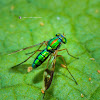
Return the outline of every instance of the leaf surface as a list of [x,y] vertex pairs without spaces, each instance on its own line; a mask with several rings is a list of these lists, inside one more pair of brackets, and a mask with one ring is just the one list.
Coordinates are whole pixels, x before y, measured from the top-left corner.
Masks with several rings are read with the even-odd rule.
[[[13,68],[12,67],[17,64],[25,60],[29,55],[24,54],[36,50],[39,46],[33,48],[28,50],[9,55],[8,54],[19,49],[39,43],[45,41],[49,40],[54,37],[56,33],[65,33],[67,40],[67,44],[62,44],[61,49],[67,48],[70,54],[74,56],[79,57],[79,59],[75,59],[70,56],[64,51],[58,53],[63,56],[66,60],[67,66],[79,84],[77,86],[74,81],[70,80],[73,78],[69,75],[68,71],[60,66],[64,62],[59,58],[57,58],[56,66],[54,75],[52,83],[50,87],[46,92],[45,96],[45,100],[100,100],[100,74],[96,71],[100,69],[100,22],[99,24],[100,17],[100,13],[99,0],[82,0],[84,1],[74,0],[71,1],[65,0],[64,1],[60,0],[56,1],[56,0],[43,1],[39,0],[35,1],[31,0],[15,0],[17,1],[10,0],[6,0],[8,1],[2,0],[4,1],[0,1],[0,39],[0,48],[1,46],[0,53],[0,100],[42,100],[43,96],[41,92],[43,76],[43,73],[47,65],[47,61],[42,64],[41,66],[29,73],[27,73],[27,67],[30,67],[38,53],[37,53],[30,59],[27,62],[20,66]],[[23,17],[43,17],[41,18],[25,18]],[[82,99],[81,94],[85,95]],[[41,50],[45,48],[44,45]],[[41,25],[42,22],[45,25]],[[91,60],[92,57],[95,60]],[[18,17],[21,16],[21,19]],[[91,78],[91,81],[88,79]]]

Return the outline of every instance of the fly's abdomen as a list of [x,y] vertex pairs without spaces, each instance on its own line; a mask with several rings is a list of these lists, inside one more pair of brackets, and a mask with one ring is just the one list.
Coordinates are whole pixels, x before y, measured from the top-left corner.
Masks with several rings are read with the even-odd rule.
[[35,68],[41,65],[48,57],[48,56],[52,53],[46,50],[48,49],[44,49],[44,50],[40,52],[34,61],[32,65],[33,68]]

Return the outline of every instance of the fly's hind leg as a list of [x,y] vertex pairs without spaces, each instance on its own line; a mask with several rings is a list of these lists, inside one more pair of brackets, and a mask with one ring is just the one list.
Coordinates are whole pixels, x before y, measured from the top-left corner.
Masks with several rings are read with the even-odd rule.
[[10,55],[18,52],[23,51],[27,49],[32,48],[38,45],[40,45],[44,43],[47,44],[48,41],[44,41],[42,42],[31,46],[18,50],[13,52],[7,55]]
[[[18,66],[24,63],[32,57],[41,47],[44,43],[45,42],[42,42],[38,49],[32,54],[31,53],[31,57],[30,55],[27,59],[20,63],[12,67],[13,68]],[[30,72],[32,69],[30,66],[27,71]]]
[[[30,67],[28,67],[27,72],[29,72],[33,69],[32,66]],[[32,52],[26,53],[26,55],[36,52],[34,51]],[[36,50],[40,52],[43,50]]]
[[[33,52],[26,53],[25,55],[31,54],[35,52],[36,51],[31,51]],[[45,46],[47,46],[48,41],[44,41]],[[40,52],[43,50],[36,50]]]
[[[25,53],[25,55],[28,55],[34,53],[36,51],[31,51],[33,52]],[[36,50],[40,52],[43,50]]]

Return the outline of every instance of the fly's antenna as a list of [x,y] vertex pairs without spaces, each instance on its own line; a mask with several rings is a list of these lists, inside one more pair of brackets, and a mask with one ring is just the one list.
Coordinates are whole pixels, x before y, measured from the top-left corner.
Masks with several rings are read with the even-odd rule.
[[63,33],[64,38],[65,36],[64,31]]

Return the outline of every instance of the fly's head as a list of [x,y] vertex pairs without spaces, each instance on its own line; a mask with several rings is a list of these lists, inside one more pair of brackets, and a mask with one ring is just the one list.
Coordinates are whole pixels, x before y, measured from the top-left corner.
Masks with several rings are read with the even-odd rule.
[[64,32],[63,35],[59,33],[57,33],[56,36],[60,38],[58,39],[62,39],[61,40],[65,45],[67,43],[67,39],[65,37]]

